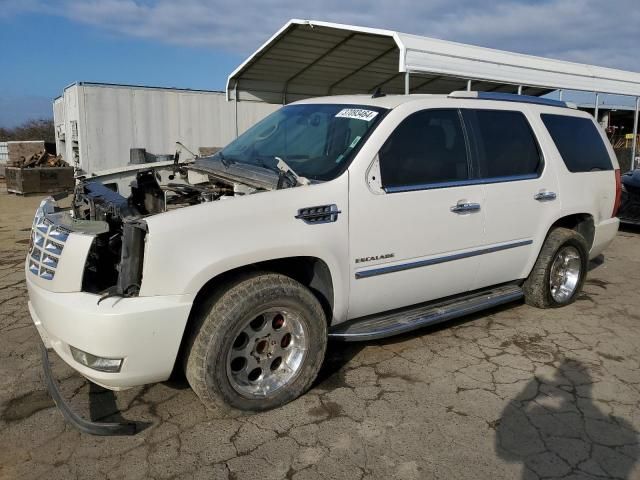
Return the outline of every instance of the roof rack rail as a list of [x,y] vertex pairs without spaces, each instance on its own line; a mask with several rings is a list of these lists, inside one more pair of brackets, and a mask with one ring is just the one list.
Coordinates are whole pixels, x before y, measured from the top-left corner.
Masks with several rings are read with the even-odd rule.
[[466,91],[455,91],[447,95],[451,98],[463,98],[489,100],[527,103],[567,108],[577,108],[576,105],[568,102],[533,96],[494,92]]

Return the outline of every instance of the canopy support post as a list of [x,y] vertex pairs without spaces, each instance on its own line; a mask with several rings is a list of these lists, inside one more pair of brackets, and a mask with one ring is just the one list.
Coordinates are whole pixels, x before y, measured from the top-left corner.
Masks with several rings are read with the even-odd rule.
[[235,136],[237,139],[239,130],[238,127],[238,80],[236,80],[234,88],[234,93],[235,121]]
[[561,89],[558,90],[559,94],[559,100],[562,101],[563,99],[563,90]]
[[599,123],[599,94],[597,91],[595,94],[595,103],[594,116],[597,123]]
[[406,73],[405,71],[404,85],[405,95],[409,95],[410,93],[410,73],[408,70]]
[[519,84],[517,94],[520,95],[522,95],[523,88],[521,84],[520,86]]
[[636,148],[638,141],[637,137],[638,135],[638,124],[640,108],[640,97],[636,97],[635,109],[633,131],[631,161],[630,165],[632,171],[636,167],[635,163],[636,153]]
[[467,82],[467,91],[471,91],[472,81],[469,79]]

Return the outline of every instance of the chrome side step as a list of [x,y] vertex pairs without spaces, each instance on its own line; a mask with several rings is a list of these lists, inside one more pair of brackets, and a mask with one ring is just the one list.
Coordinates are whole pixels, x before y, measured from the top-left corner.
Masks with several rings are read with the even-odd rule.
[[351,320],[333,327],[329,333],[329,338],[347,341],[365,341],[383,338],[396,335],[427,326],[439,323],[523,298],[523,290],[518,285],[506,285],[459,296],[442,301],[409,308]]

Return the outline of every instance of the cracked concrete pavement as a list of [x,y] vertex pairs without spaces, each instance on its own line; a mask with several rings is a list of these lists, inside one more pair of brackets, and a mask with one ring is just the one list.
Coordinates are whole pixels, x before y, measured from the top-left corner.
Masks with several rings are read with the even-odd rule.
[[320,378],[310,393],[282,408],[261,414],[230,417],[205,410],[182,378],[113,394],[91,385],[54,356],[53,369],[64,394],[78,411],[95,418],[123,418],[144,423],[146,429],[133,437],[91,437],[66,424],[44,388],[37,334],[28,314],[23,268],[30,222],[39,198],[9,196],[2,191],[0,198],[0,478],[117,478],[298,479],[446,479],[639,478],[640,384],[640,230],[622,230],[603,258],[594,261],[583,293],[574,305],[557,310],[539,310],[517,303],[398,338],[364,344],[332,344]]

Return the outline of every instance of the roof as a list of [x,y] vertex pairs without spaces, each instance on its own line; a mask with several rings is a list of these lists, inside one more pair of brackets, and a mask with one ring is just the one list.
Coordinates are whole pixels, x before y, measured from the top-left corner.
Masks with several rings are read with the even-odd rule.
[[[294,104],[322,104],[355,105],[392,109],[407,103],[435,100],[441,105],[443,99],[454,102],[452,108],[459,106],[463,102],[465,106],[477,104],[487,106],[499,102],[504,107],[514,103],[544,106],[558,108],[565,110],[565,114],[570,114],[566,111],[567,107],[578,116],[589,115],[576,109],[574,104],[550,99],[524,95],[467,91],[455,91],[447,95],[433,94],[392,95],[376,96],[358,94],[315,97],[299,100]],[[473,104],[469,104],[468,100],[473,100]]]
[[75,86],[88,86],[95,87],[116,88],[139,89],[145,89],[158,90],[203,93],[211,93],[222,94],[225,92],[218,90],[211,90],[195,89],[171,87],[167,87],[143,85],[121,84],[114,83],[96,82],[78,81],[65,86],[64,91]]
[[227,84],[227,96],[236,96],[240,100],[258,100],[270,103],[286,103],[303,98],[326,95],[368,93],[379,87],[386,93],[404,93],[404,73],[410,71],[410,93],[445,93],[466,88],[467,79],[473,80],[473,90],[515,93],[519,85],[523,85],[523,93],[530,95],[541,95],[556,89],[563,89],[640,96],[640,73],[619,70],[497,50],[386,30],[324,22],[294,19],[289,21],[230,75]]
[[402,104],[423,99],[438,98],[443,98],[447,96],[443,95],[386,95],[378,97],[373,97],[367,94],[354,94],[350,95],[341,95],[329,96],[313,97],[297,101],[297,104],[303,103],[310,104],[335,104],[354,105],[371,106],[392,109]]
[[[96,82],[76,81],[64,87],[63,92],[73,87],[78,86],[100,87],[109,88],[141,89],[154,90],[158,90],[176,92],[198,93],[209,94],[224,94],[225,92],[218,90],[209,90],[195,89],[171,87],[163,87],[144,85],[121,84],[100,82]],[[53,99],[53,103],[63,100],[63,95],[59,95]]]

